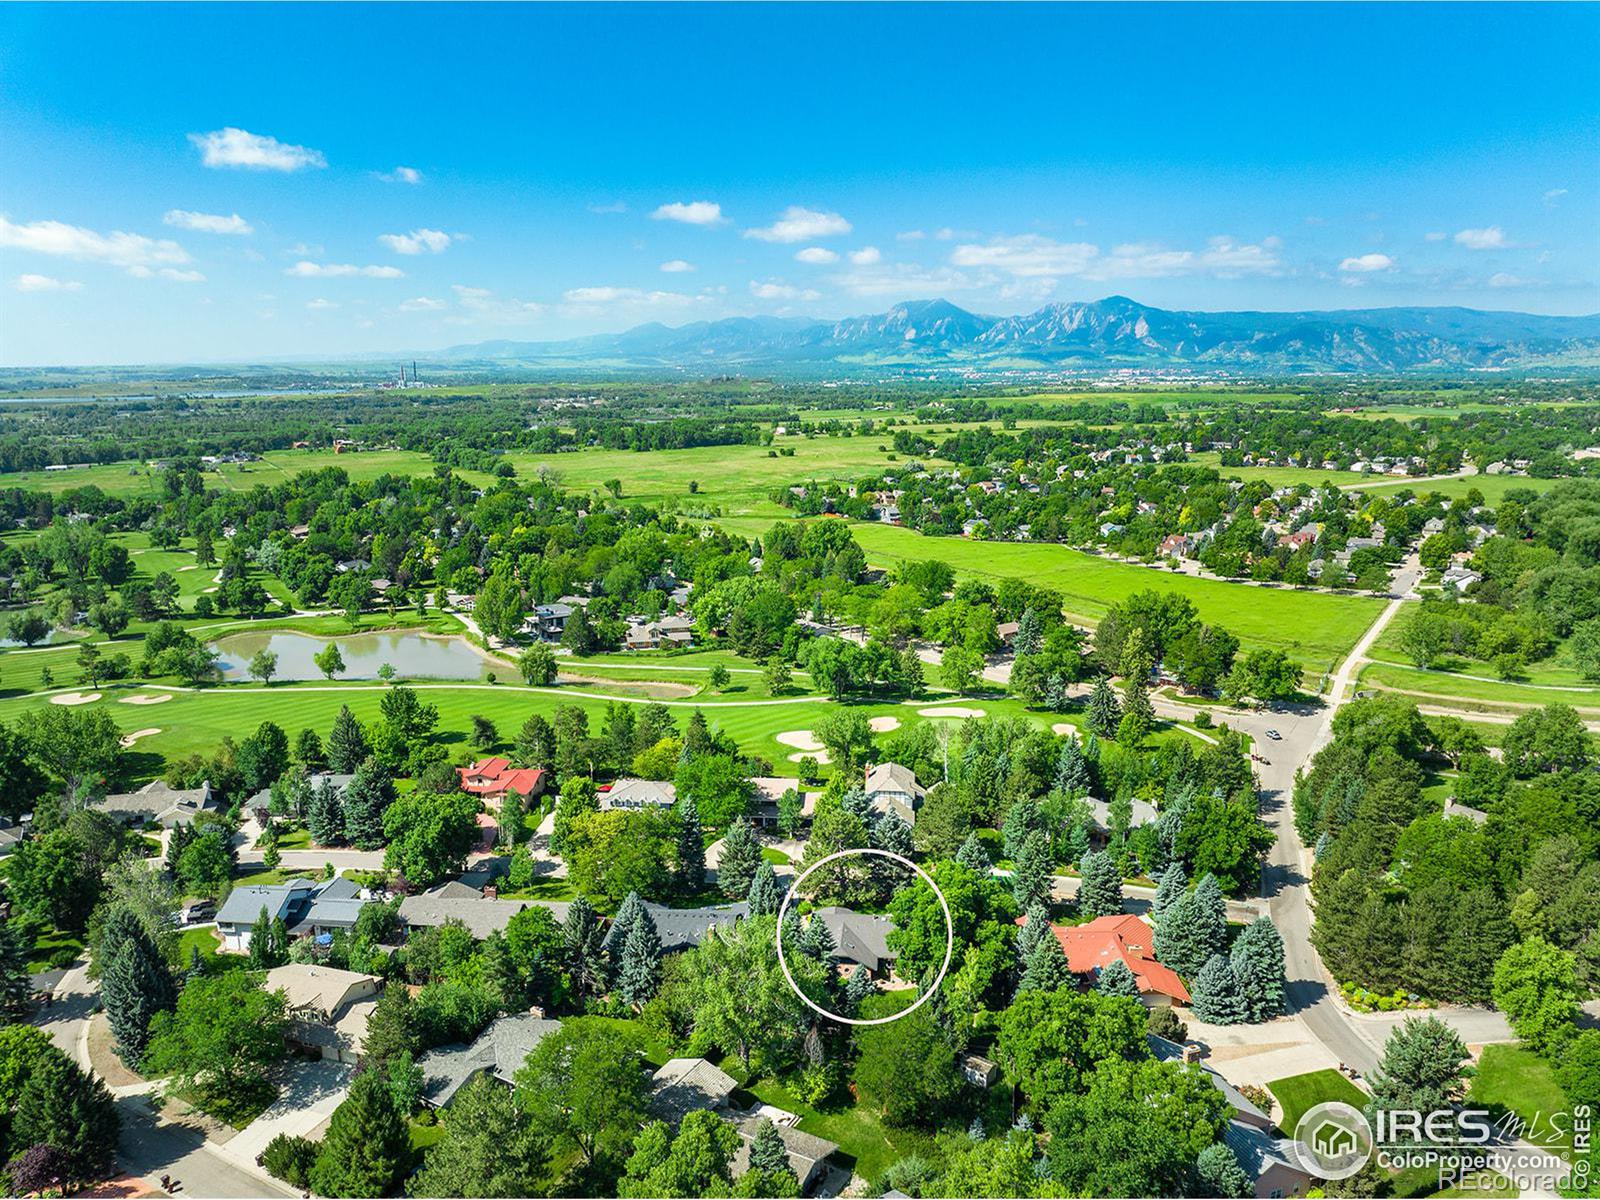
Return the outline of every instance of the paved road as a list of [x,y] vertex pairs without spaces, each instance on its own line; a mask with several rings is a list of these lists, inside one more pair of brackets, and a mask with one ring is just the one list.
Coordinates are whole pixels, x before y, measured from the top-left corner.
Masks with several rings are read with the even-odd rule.
[[[126,1173],[146,1179],[155,1189],[187,1198],[213,1198],[293,1197],[302,1194],[260,1171],[245,1168],[227,1159],[207,1140],[199,1126],[157,1118],[143,1096],[120,1097],[116,1103],[123,1122],[117,1157]],[[164,1189],[159,1183],[164,1174],[182,1188]]]

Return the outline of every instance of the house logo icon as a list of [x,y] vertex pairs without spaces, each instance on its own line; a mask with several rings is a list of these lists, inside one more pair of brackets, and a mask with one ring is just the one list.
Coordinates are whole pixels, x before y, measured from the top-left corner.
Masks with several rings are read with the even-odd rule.
[[1294,1154],[1304,1170],[1325,1180],[1340,1180],[1355,1175],[1367,1162],[1373,1149],[1373,1134],[1365,1116],[1353,1106],[1340,1102],[1326,1102],[1314,1106],[1301,1116],[1294,1129]]

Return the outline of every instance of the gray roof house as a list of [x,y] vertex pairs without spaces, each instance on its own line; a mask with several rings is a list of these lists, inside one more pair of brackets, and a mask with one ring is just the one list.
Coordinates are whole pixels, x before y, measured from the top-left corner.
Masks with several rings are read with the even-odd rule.
[[669,781],[657,781],[632,778],[622,778],[613,783],[609,789],[599,794],[598,801],[602,811],[615,809],[634,810],[649,808],[667,808],[673,806],[677,799],[675,785]]
[[889,762],[875,765],[866,772],[864,790],[873,811],[881,815],[892,812],[909,825],[914,825],[916,812],[920,808],[926,793],[910,769],[898,763]]
[[[784,1145],[790,1167],[799,1182],[801,1196],[808,1195],[827,1172],[826,1161],[838,1148],[837,1144],[792,1126],[776,1125],[777,1132]],[[731,1162],[732,1172],[736,1178],[748,1170],[750,1150],[761,1122],[761,1117],[751,1116],[734,1123],[741,1137],[741,1145]]]
[[478,1074],[487,1072],[508,1086],[513,1085],[515,1072],[521,1068],[529,1054],[544,1038],[560,1028],[560,1021],[545,1018],[537,1012],[497,1018],[471,1045],[456,1044],[437,1048],[422,1056],[417,1063],[423,1074],[423,1100],[434,1108],[446,1108],[465,1084]]
[[557,922],[564,920],[569,906],[566,902],[519,900],[491,898],[480,895],[441,894],[439,889],[403,898],[397,913],[407,930],[441,926],[451,921],[461,922],[475,939],[486,938],[490,933],[504,930],[513,916],[532,906],[548,908]]
[[[320,772],[307,775],[307,783],[315,790],[325,782],[332,786],[335,792],[342,796],[354,776],[348,773]],[[268,787],[260,790],[247,801],[246,807],[251,809],[270,808],[272,789]]]
[[217,808],[209,782],[204,782],[196,789],[174,789],[158,778],[135,792],[109,795],[91,805],[129,827],[138,826],[153,822],[169,830],[177,824],[191,822],[201,811],[211,811]]
[[[1087,801],[1090,811],[1094,832],[1104,835],[1111,831],[1111,803],[1105,800],[1088,796]],[[1147,801],[1134,798],[1131,802],[1131,812],[1130,829],[1153,823],[1159,819],[1159,813],[1155,806]]]
[[860,965],[874,975],[886,975],[890,970],[896,955],[887,945],[887,936],[896,927],[888,917],[858,913],[839,906],[824,906],[815,910],[811,919],[822,921],[835,943],[835,962]]
[[347,878],[337,877],[326,881],[296,878],[277,885],[243,885],[233,889],[217,913],[216,922],[224,950],[242,953],[249,951],[251,930],[264,907],[270,919],[282,918],[292,935],[311,935],[353,927],[360,908],[364,903],[355,884]]
[[652,1077],[653,1092],[650,1105],[657,1116],[675,1126],[691,1111],[723,1108],[738,1084],[734,1079],[704,1058],[674,1058],[665,1063]]

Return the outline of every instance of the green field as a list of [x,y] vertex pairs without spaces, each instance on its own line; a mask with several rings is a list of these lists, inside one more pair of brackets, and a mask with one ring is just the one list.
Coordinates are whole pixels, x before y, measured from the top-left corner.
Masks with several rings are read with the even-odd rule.
[[[1565,1116],[1571,1106],[1555,1080],[1549,1062],[1523,1046],[1495,1044],[1484,1048],[1468,1097],[1469,1102],[1480,1104],[1493,1110],[1507,1110],[1519,1117],[1525,1126],[1527,1139],[1537,1145],[1555,1147],[1570,1155],[1573,1143],[1570,1117]],[[1557,1127],[1550,1118],[1558,1114],[1564,1118]]]
[[[1385,602],[1371,597],[1253,586],[1151,569],[1100,557],[1055,544],[983,542],[951,537],[929,538],[901,527],[855,522],[851,529],[872,564],[889,567],[899,562],[938,558],[950,563],[958,575],[989,579],[1020,578],[1061,591],[1069,614],[1093,624],[1111,605],[1147,588],[1184,595],[1193,601],[1202,619],[1225,626],[1247,644],[1285,650],[1311,674],[1307,685],[1314,686],[1318,674],[1333,669],[1377,616]],[[763,535],[767,524],[754,520],[722,521],[729,530],[749,536]]]
[[1455,700],[1468,704],[1514,706],[1541,706],[1554,703],[1568,704],[1581,710],[1600,710],[1600,689],[1589,687],[1573,688],[1535,685],[1481,678],[1384,662],[1373,662],[1364,667],[1360,676],[1360,686],[1417,693],[1444,701]]
[[1367,1103],[1368,1096],[1336,1069],[1323,1069],[1270,1082],[1267,1086],[1277,1100],[1282,1111],[1278,1126],[1291,1136],[1302,1115],[1315,1105],[1326,1102],[1339,1101],[1361,1108]]

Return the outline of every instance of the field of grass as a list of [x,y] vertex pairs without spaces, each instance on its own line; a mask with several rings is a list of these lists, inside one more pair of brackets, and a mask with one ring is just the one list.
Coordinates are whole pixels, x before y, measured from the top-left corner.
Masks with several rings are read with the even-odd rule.
[[1335,1069],[1324,1069],[1272,1081],[1267,1085],[1283,1111],[1278,1125],[1292,1137],[1296,1125],[1303,1114],[1316,1105],[1325,1102],[1341,1101],[1359,1108],[1366,1104],[1368,1097],[1351,1081]]
[[1435,698],[1438,702],[1457,701],[1470,706],[1503,706],[1513,712],[1516,706],[1541,706],[1554,703],[1568,704],[1581,710],[1600,710],[1600,688],[1587,687],[1569,688],[1536,685],[1482,678],[1470,678],[1464,675],[1385,662],[1374,662],[1364,666],[1360,676],[1360,686],[1419,693]]
[[[1384,601],[1371,597],[1259,587],[1148,569],[1052,544],[983,542],[951,537],[929,538],[904,528],[857,522],[851,529],[872,564],[888,567],[900,562],[937,558],[949,562],[959,576],[990,579],[1019,578],[1061,591],[1069,613],[1093,624],[1111,606],[1144,589],[1181,593],[1193,601],[1202,619],[1225,626],[1247,645],[1282,649],[1309,671],[1308,686],[1314,687],[1319,674],[1335,667],[1381,610]],[[734,520],[722,524],[747,536],[765,532],[760,522]]]
[[1472,476],[1421,482],[1400,477],[1362,490],[1375,494],[1390,494],[1407,489],[1420,496],[1436,493],[1450,499],[1463,498],[1475,490],[1482,494],[1487,504],[1495,505],[1511,490],[1521,488],[1543,493],[1550,485],[1550,481],[1520,476],[1478,474]]
[[1468,1102],[1483,1105],[1498,1115],[1504,1112],[1512,1113],[1522,1121],[1526,1139],[1536,1145],[1550,1147],[1570,1157],[1573,1146],[1569,1101],[1555,1080],[1550,1063],[1527,1048],[1516,1045],[1495,1044],[1484,1047],[1468,1096]]
[[1220,452],[1200,452],[1191,456],[1191,463],[1217,468],[1226,478],[1236,477],[1248,481],[1262,480],[1274,486],[1295,486],[1302,483],[1317,486],[1330,483],[1343,488],[1370,480],[1371,476],[1355,472],[1309,468],[1268,466],[1249,466],[1225,467],[1220,465]]

